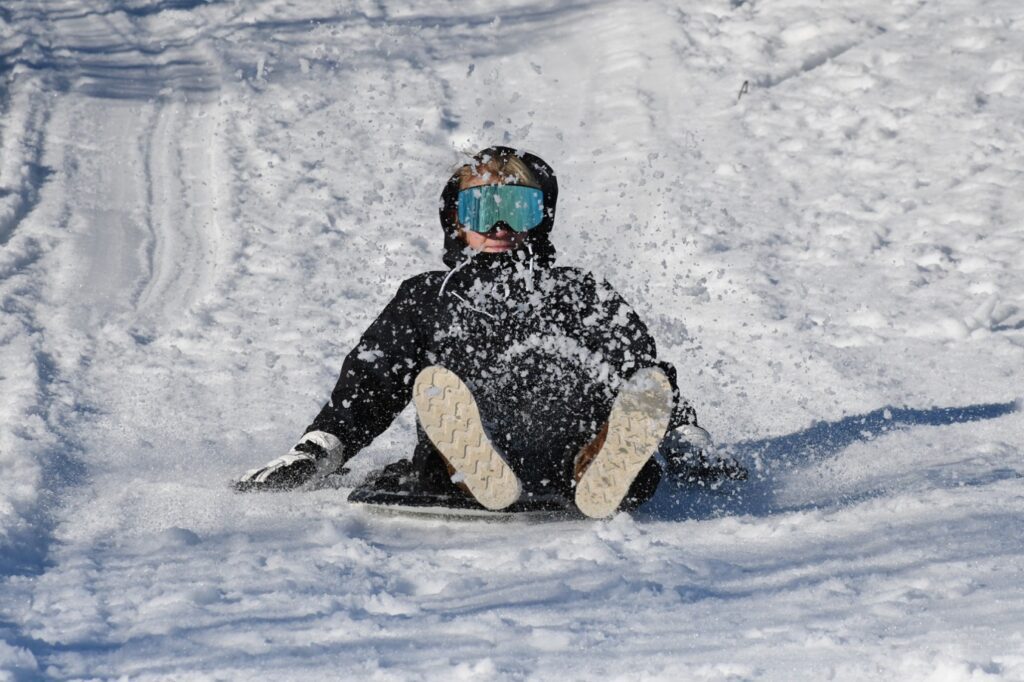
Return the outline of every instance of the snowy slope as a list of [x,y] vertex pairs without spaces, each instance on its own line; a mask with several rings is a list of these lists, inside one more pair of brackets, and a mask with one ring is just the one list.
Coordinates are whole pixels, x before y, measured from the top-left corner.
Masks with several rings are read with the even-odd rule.
[[[10,677],[494,679],[1024,680],[1024,421],[1016,401],[1024,392],[1024,6],[1017,0],[697,0],[693,2],[410,2],[130,0],[7,0],[0,9],[0,673]],[[752,482],[714,492],[663,489],[645,509],[604,522],[464,523],[387,518],[348,506],[346,492],[368,469],[409,452],[414,434],[409,412],[357,459],[337,489],[256,497],[231,494],[229,480],[289,448],[327,396],[345,353],[406,276],[442,266],[436,197],[460,154],[498,141],[529,148],[554,165],[563,190],[554,238],[562,260],[605,276],[642,313],[706,426],[756,472]]]

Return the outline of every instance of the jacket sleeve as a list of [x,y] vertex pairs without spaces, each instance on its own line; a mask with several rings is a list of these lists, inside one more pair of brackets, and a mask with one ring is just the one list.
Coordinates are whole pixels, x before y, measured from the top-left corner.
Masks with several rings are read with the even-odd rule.
[[656,345],[645,324],[627,302],[606,282],[595,282],[596,325],[591,325],[596,331],[601,351],[614,372],[621,378],[627,378],[638,370],[647,367],[659,367],[664,371],[672,386],[674,406],[668,429],[672,430],[684,424],[697,425],[696,412],[689,402],[680,395],[676,369],[671,363],[658,359]]
[[369,326],[357,345],[344,360],[339,378],[328,403],[323,407],[305,433],[324,432],[338,438],[343,452],[342,463],[356,454],[386,429],[411,400],[413,383],[424,362],[424,353],[417,322],[421,315],[411,281],[406,281],[376,320]]

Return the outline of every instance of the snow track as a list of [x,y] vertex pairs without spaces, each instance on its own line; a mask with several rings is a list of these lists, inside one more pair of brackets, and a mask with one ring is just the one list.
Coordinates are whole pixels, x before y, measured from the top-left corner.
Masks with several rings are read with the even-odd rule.
[[135,304],[136,312],[142,318],[153,315],[172,321],[210,292],[216,267],[226,256],[221,251],[222,238],[217,217],[222,189],[218,184],[221,173],[216,164],[221,157],[216,107],[173,103],[162,107],[156,117],[152,133],[146,141],[147,214],[146,225],[150,234],[147,249],[148,278]]
[[[909,0],[629,2],[201,2],[194,0],[11,0],[0,12],[0,677],[495,679],[1018,680],[1024,678],[1024,416],[1018,411],[1024,355],[1024,151],[1024,13],[1016,0]],[[349,507],[344,496],[364,472],[410,451],[414,423],[407,412],[329,488],[305,493],[241,497],[228,491],[231,478],[287,450],[327,395],[344,354],[405,277],[440,265],[437,192],[459,154],[499,141],[535,150],[559,171],[561,194],[555,237],[561,260],[605,276],[641,311],[706,426],[755,472],[746,485],[716,490],[663,490],[639,513],[602,522],[455,522],[382,517]]]
[[[187,103],[188,97],[208,96],[216,84],[216,69],[199,50],[186,59],[184,46],[155,48],[140,43],[130,16],[69,3],[16,7],[9,15],[18,40],[6,58],[9,68],[0,181],[6,202],[0,228],[3,244],[7,348],[25,355],[5,365],[4,382],[9,384],[3,454],[13,460],[12,495],[0,498],[12,520],[0,526],[5,534],[24,527],[3,564],[19,571],[36,565],[46,548],[46,527],[54,506],[40,491],[53,494],[82,467],[76,460],[83,425],[101,412],[104,392],[103,378],[90,373],[89,367],[117,365],[106,330],[146,328],[151,317],[176,324],[193,300],[201,296],[216,253],[215,201],[209,187],[216,148],[210,121],[217,109]],[[158,290],[159,309],[143,300],[152,290]],[[45,313],[50,301],[61,301],[59,314]],[[188,264],[168,273],[175,259]],[[204,145],[194,156],[180,150]],[[68,91],[64,97],[53,98],[53,89]]]

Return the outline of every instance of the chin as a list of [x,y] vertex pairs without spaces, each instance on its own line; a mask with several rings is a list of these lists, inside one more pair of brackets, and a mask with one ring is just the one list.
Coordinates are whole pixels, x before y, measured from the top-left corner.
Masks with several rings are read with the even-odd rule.
[[504,252],[512,250],[512,244],[502,244],[500,245],[487,246],[482,249],[486,252]]

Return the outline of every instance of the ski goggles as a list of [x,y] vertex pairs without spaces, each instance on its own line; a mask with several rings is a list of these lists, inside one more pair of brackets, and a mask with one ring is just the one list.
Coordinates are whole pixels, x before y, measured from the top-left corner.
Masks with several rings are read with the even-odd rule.
[[540,225],[544,216],[543,193],[541,189],[517,185],[484,185],[463,190],[458,193],[458,221],[464,229],[480,233],[489,232],[497,222],[505,222],[514,232],[525,232]]

